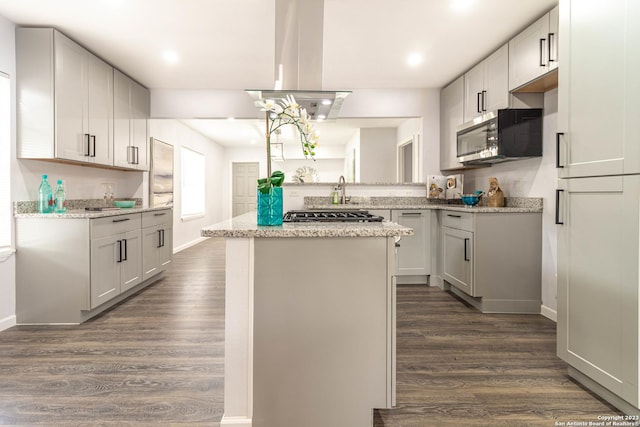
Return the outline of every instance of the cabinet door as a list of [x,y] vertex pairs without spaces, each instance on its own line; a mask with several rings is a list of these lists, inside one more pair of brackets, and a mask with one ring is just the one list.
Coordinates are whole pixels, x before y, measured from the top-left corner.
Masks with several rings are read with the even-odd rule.
[[461,168],[462,164],[457,159],[457,128],[463,123],[464,117],[464,77],[462,76],[442,90],[440,100],[440,169],[445,170]]
[[483,112],[493,111],[498,109],[507,108],[509,105],[508,54],[508,45],[507,43],[482,62],[485,64],[484,85]]
[[473,68],[464,75],[464,122],[470,121],[477,117],[479,117],[483,114],[482,109],[482,99],[484,87],[484,61]]
[[638,296],[640,176],[636,175],[560,180],[560,209],[557,215],[560,223],[558,230],[558,313],[557,319],[558,356],[611,391],[634,405],[638,406]]
[[469,295],[474,296],[473,277],[473,233],[468,231],[455,229],[448,227],[443,227],[443,234],[442,238],[443,250],[443,260],[444,264],[443,269],[444,279],[452,285]]
[[91,239],[91,246],[90,298],[92,309],[116,296],[120,293],[120,271],[119,254],[120,246],[117,236],[108,236],[98,239]]
[[607,2],[592,2],[570,1],[562,2],[560,12],[560,32],[563,36],[558,40],[563,64],[559,71],[558,130],[564,134],[560,139],[560,164],[564,167],[558,170],[561,177],[579,177],[640,173],[640,131],[637,125],[637,119],[640,115],[640,81],[635,77],[640,66],[640,31],[637,25],[640,20],[640,5],[637,1],[625,0],[612,0]]
[[161,242],[161,246],[159,249],[159,266],[161,271],[164,271],[171,262],[172,261],[173,247],[173,230],[172,225],[165,224],[165,228],[161,230],[162,234],[161,235],[162,240]]
[[558,40],[559,38],[559,6],[557,6],[549,12],[549,33],[547,36],[548,49],[547,52],[547,59],[549,71],[558,68],[559,62]]
[[550,33],[549,20],[549,13],[545,15],[532,24],[519,34],[509,41],[509,90],[514,90],[521,86],[534,80],[549,71],[548,50],[549,45],[548,34]]
[[162,242],[161,226],[155,226],[151,227],[147,227],[142,230],[143,249],[142,250],[142,267],[143,281],[157,274],[161,271],[160,268],[159,253]]
[[55,157],[63,159],[78,161],[86,161],[89,157],[89,133],[85,115],[88,106],[85,51],[82,47],[59,33],[55,31],[54,35],[55,57],[55,77],[54,81],[55,89]]
[[150,95],[149,90],[132,80],[131,89],[131,137],[132,143],[136,148],[136,168],[142,170],[149,170],[149,150],[148,121],[150,114]]
[[113,67],[86,51],[87,73],[88,107],[86,112],[88,125],[88,131],[90,135],[90,162],[105,165],[113,165]]
[[429,210],[392,210],[392,221],[407,227],[413,228],[414,232],[414,236],[403,236],[399,243],[396,260],[396,275],[400,276],[405,275],[431,275],[431,216],[432,212]]
[[142,282],[142,235],[140,229],[124,233],[121,237],[123,247],[122,256],[120,281],[121,293]]
[[121,167],[130,167],[132,154],[129,148],[131,144],[131,124],[130,89],[129,78],[117,70],[114,70],[114,140],[113,144],[114,148],[114,165]]

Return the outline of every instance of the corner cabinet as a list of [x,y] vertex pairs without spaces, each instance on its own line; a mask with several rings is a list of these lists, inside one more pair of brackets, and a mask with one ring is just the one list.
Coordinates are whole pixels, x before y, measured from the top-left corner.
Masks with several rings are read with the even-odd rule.
[[464,77],[461,76],[446,87],[442,89],[440,97],[440,170],[462,169],[463,165],[457,160],[457,128],[464,123]]
[[559,57],[558,52],[558,19],[559,7],[557,6],[532,24],[519,34],[509,41],[509,90],[516,90],[522,86],[527,84],[558,68]]
[[148,120],[150,112],[150,95],[147,89],[118,70],[114,70],[114,166],[132,169],[149,170],[149,153]]
[[[168,209],[95,218],[88,217],[70,218],[63,215],[47,217],[29,216],[16,218],[16,247],[20,255],[16,259],[16,315],[18,324],[52,324],[61,323],[78,324],[92,317],[159,279],[161,273],[171,261],[172,251],[171,221],[172,211]],[[153,242],[149,243],[146,232],[153,229]],[[149,218],[163,218],[150,225]]]
[[18,122],[18,157],[34,159],[58,159],[84,163],[112,166],[113,162],[113,67],[103,61],[53,28],[20,28],[16,28],[16,57]]
[[464,75],[464,122],[470,121],[488,112],[509,107],[508,70],[509,66],[508,61],[508,45],[506,44],[474,67]]
[[450,290],[482,312],[503,313],[539,313],[541,304],[542,213],[517,213],[467,212],[463,210],[443,210],[439,212],[440,234],[440,269],[445,289]]

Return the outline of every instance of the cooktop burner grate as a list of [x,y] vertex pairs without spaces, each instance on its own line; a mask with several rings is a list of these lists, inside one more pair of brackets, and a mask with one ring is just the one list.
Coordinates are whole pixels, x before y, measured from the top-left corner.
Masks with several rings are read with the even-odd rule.
[[285,222],[379,222],[383,221],[383,217],[374,215],[365,210],[296,210],[285,213],[283,220]]

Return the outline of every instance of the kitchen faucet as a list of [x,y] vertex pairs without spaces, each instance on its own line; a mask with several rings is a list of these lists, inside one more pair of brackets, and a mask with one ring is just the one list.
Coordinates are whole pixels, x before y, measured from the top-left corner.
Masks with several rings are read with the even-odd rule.
[[340,203],[342,204],[346,204],[349,200],[346,196],[346,182],[344,176],[340,176],[339,178],[338,185],[338,189],[340,192]]

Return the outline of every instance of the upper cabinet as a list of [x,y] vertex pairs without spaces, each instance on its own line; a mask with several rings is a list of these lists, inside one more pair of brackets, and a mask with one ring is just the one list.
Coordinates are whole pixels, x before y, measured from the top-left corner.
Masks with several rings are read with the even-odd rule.
[[640,173],[640,132],[637,123],[640,112],[640,80],[636,77],[640,66],[640,32],[637,25],[640,20],[640,2],[628,0],[612,0],[607,2],[562,1],[560,13],[561,37],[559,47],[563,65],[559,69],[558,108],[557,163],[560,177],[581,177]]
[[463,165],[457,159],[457,154],[456,149],[457,143],[456,139],[457,128],[464,122],[464,77],[461,76],[442,90],[440,96],[440,170],[460,169]]
[[559,8],[555,7],[519,34],[509,41],[509,90],[516,90],[529,83],[558,68],[558,22]]
[[113,165],[113,68],[59,32],[50,28],[18,28],[16,34],[18,125],[18,157],[26,158],[60,159],[92,164]]
[[30,28],[18,27],[16,32],[17,115],[17,157],[32,159],[47,159],[109,167],[148,170],[148,141],[149,91],[118,71],[84,48],[53,28]]
[[482,116],[486,112],[509,107],[508,72],[509,67],[508,60],[508,46],[506,44],[473,68],[464,75],[464,121],[466,122]]
[[149,153],[148,120],[150,112],[150,97],[147,89],[119,71],[114,69],[114,166],[134,169],[149,170]]

